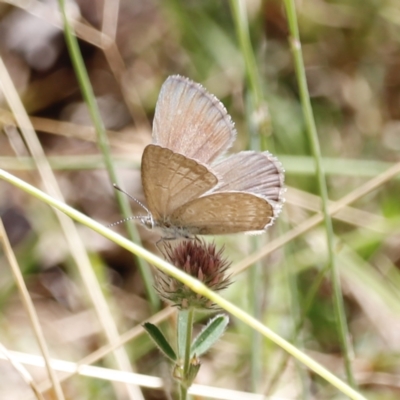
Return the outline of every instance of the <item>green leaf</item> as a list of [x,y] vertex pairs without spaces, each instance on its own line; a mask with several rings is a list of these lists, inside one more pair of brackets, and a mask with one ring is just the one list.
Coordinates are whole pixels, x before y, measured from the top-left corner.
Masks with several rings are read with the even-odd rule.
[[161,331],[154,325],[150,323],[145,323],[144,322],[143,327],[147,332],[160,350],[164,353],[165,356],[171,360],[171,361],[176,362],[177,358],[177,357],[173,349]]
[[221,314],[212,319],[209,323],[200,333],[194,340],[191,347],[191,358],[195,355],[198,357],[208,351],[210,348],[223,334],[229,321],[229,316]]
[[179,310],[178,315],[177,329],[178,341],[177,339],[178,345],[178,352],[180,359],[184,359],[186,342],[187,325],[188,321],[188,315],[189,311],[187,310]]

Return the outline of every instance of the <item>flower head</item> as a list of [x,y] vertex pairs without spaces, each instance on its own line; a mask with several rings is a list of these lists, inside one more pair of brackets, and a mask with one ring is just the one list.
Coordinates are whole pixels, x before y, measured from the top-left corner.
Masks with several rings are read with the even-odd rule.
[[[179,243],[175,248],[169,243],[164,243],[164,249],[163,253],[165,257],[170,263],[192,276],[196,278],[212,290],[217,291],[224,289],[230,284],[229,276],[225,276],[230,263],[222,257],[223,248],[217,252],[214,242],[208,244],[203,241],[197,240],[189,240]],[[180,308],[206,308],[210,309],[215,308],[215,304],[205,297],[198,294],[181,282],[159,271],[156,281],[156,289],[161,297],[165,300]]]

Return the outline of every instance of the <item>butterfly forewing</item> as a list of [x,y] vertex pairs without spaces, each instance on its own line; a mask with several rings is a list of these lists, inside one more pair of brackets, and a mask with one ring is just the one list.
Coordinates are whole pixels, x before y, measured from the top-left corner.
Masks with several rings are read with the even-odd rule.
[[157,102],[153,124],[153,143],[196,160],[204,164],[208,164],[227,150],[231,145],[236,135],[234,125],[223,104],[214,96],[208,93],[202,86],[183,77],[175,75],[168,78],[163,85]]
[[214,187],[217,183],[217,179],[213,173],[209,171],[206,167],[193,160],[172,151],[166,148],[154,145],[148,145],[145,149],[142,158],[142,165],[141,170],[143,187],[147,205],[155,221],[160,221],[187,202],[197,198]]
[[187,203],[182,206],[173,213],[170,217],[170,222],[175,226],[184,227],[186,232],[195,235],[197,234],[212,235],[245,232],[263,231],[270,223],[274,213],[273,208],[265,199],[248,193],[230,192],[226,192],[207,195]]

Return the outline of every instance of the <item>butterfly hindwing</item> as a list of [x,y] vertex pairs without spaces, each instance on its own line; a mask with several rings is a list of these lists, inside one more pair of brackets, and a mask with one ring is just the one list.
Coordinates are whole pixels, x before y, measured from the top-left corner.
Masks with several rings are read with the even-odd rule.
[[194,235],[199,234],[212,235],[245,232],[263,231],[270,223],[274,213],[273,208],[266,200],[260,197],[249,193],[233,192],[223,192],[208,195],[195,199],[183,205],[172,214],[169,219],[172,224],[179,227],[184,227],[187,232]]
[[213,171],[221,177],[221,182],[217,191],[223,192],[228,191],[243,191],[261,196],[271,201],[279,203],[282,202],[284,174],[282,166],[278,160],[268,152],[243,151],[226,158],[213,166]]

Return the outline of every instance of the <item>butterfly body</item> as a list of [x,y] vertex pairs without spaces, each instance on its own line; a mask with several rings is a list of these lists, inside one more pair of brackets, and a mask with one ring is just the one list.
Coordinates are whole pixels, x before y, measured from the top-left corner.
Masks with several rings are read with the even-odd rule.
[[225,108],[216,97],[210,94],[200,85],[180,76],[171,76],[164,83],[157,103],[153,127],[153,143],[145,148],[142,158],[142,182],[149,215],[140,219],[146,227],[161,230],[164,239],[171,239],[180,237],[191,238],[201,235],[212,235],[245,232],[262,232],[271,225],[279,213],[283,202],[283,168],[276,158],[267,152],[244,151],[223,159],[219,158],[231,145],[236,135],[236,130]]

